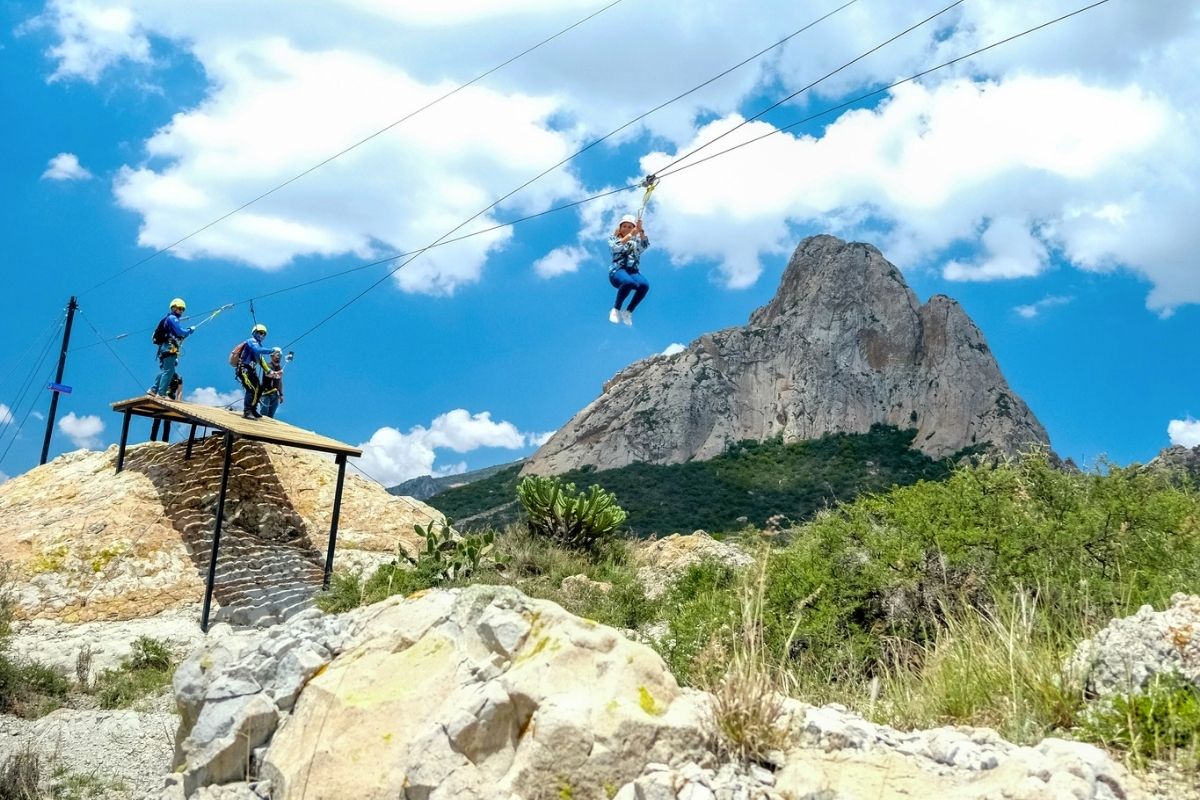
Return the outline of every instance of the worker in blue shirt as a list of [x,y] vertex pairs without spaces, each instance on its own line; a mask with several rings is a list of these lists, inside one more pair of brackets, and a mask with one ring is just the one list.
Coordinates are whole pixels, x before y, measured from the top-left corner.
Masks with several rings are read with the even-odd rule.
[[187,307],[183,299],[175,298],[170,303],[169,312],[157,325],[152,338],[152,343],[157,345],[157,355],[160,369],[155,381],[147,393],[153,396],[169,396],[171,384],[176,377],[176,367],[178,362],[182,341],[193,333],[196,328],[182,326],[179,320]]
[[266,359],[272,349],[261,344],[267,335],[266,325],[257,324],[253,327],[251,337],[240,345],[240,355],[236,364],[236,377],[245,390],[243,409],[243,417],[250,419],[257,419],[262,417],[257,408],[260,400],[262,386],[259,371],[260,367],[265,371],[270,369]]

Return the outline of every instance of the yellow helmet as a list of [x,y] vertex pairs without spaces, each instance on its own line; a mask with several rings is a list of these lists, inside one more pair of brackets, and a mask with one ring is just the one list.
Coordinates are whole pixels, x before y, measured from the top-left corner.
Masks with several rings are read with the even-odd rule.
[[172,309],[178,308],[181,310],[186,310],[186,305],[185,301],[181,298],[176,297],[170,303],[169,308]]
[[266,326],[260,323],[255,325],[252,330],[252,335],[256,334],[261,332],[264,336],[267,334],[267,330]]

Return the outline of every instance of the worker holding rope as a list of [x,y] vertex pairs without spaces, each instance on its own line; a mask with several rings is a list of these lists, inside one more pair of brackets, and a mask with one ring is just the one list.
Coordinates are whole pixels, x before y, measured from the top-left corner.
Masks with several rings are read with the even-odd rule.
[[235,369],[235,376],[245,391],[243,406],[243,417],[249,419],[258,419],[263,416],[257,408],[261,398],[262,386],[259,371],[261,366],[264,373],[270,370],[266,357],[271,353],[271,349],[262,344],[267,334],[267,327],[262,324],[255,324],[249,338],[234,348],[230,355],[230,363]]
[[194,327],[183,327],[179,321],[187,307],[183,299],[175,298],[170,303],[169,312],[158,324],[152,337],[152,343],[157,346],[157,356],[160,368],[154,384],[147,391],[148,395],[169,397],[173,381],[177,378],[176,369],[183,340],[194,332]]

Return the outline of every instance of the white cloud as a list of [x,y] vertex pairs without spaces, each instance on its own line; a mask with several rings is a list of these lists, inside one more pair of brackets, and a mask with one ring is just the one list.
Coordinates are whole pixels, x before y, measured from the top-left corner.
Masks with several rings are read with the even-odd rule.
[[225,407],[241,402],[244,398],[244,392],[237,390],[222,392],[213,387],[199,387],[186,394],[185,401],[215,407]]
[[683,352],[686,348],[682,343],[672,343],[663,350],[661,354],[667,356],[671,356]]
[[[1200,186],[1186,177],[1200,173],[1200,86],[1194,79],[1200,20],[1194,0],[1161,0],[1155,3],[1111,3],[890,93],[879,109],[847,111],[664,180],[648,223],[656,252],[678,265],[713,260],[725,285],[744,288],[759,278],[762,260],[791,252],[798,230],[824,230],[877,242],[901,265],[926,266],[948,260],[947,277],[994,280],[1041,273],[1054,255],[1086,271],[1133,270],[1153,284],[1147,305],[1163,312],[1200,299],[1191,259],[1199,244]],[[509,56],[536,31],[555,31],[595,8],[585,0],[400,4],[379,0],[332,0],[325,4],[231,0],[186,4],[139,0],[51,0],[39,23],[53,31],[55,77],[101,82],[120,65],[153,70],[150,41],[169,43],[194,58],[209,82],[203,101],[178,113],[145,144],[145,158],[123,169],[114,185],[119,203],[141,216],[141,244],[167,244]],[[812,18],[815,9],[786,0],[763,0],[754,14],[728,15],[721,6],[699,2],[616,7],[456,96],[180,246],[177,257],[222,257],[270,270],[305,255],[373,255],[420,247],[582,143],[709,76]],[[665,153],[607,167],[636,178],[741,119],[730,115],[762,97],[805,84],[940,7],[942,0],[854,5],[770,55],[623,131],[616,141],[626,145],[647,132]],[[1072,0],[1022,4],[973,0],[846,70],[780,111],[800,117],[838,96],[883,84],[1072,10]],[[507,230],[424,255],[396,275],[405,291],[447,293],[478,278],[486,262],[514,234]],[[582,194],[577,172],[559,171],[467,229]],[[584,244],[601,233],[596,223],[637,200],[624,195],[581,209]],[[560,275],[581,263],[569,246],[538,261],[540,270]],[[774,128],[755,122],[707,152]],[[612,41],[639,58],[612,59]],[[592,151],[624,158],[626,149]]]
[[0,484],[5,483],[10,480],[10,476],[2,471],[0,471]]
[[567,246],[556,248],[533,264],[534,271],[542,278],[550,278],[569,273],[576,272],[582,262],[589,258],[589,253],[585,248],[576,246]]
[[363,470],[372,475],[385,485],[394,485],[410,478],[426,474],[442,474],[441,469],[457,470],[457,465],[435,468],[436,451],[444,448],[463,454],[486,446],[520,450],[527,445],[527,434],[523,434],[512,423],[492,421],[490,412],[471,413],[463,409],[455,409],[439,416],[427,427],[418,425],[404,433],[393,427],[379,428],[367,442],[360,445],[363,450],[361,461]]
[[0,403],[0,425],[11,423],[13,420],[13,416],[10,409],[6,404]]
[[73,411],[58,421],[58,427],[72,442],[77,448],[86,449],[98,449],[102,444],[101,434],[105,428],[103,421],[96,415],[77,416]]
[[40,421],[45,421],[45,415],[38,411],[35,410],[30,413],[34,418]]
[[1191,448],[1200,446],[1200,421],[1189,419],[1185,420],[1173,420],[1168,423],[1168,434],[1171,444]]
[[1030,304],[1016,306],[1013,310],[1020,316],[1027,319],[1031,319],[1037,317],[1043,311],[1049,308],[1069,304],[1075,298],[1068,296],[1061,296],[1051,295]]
[[552,438],[556,431],[548,431],[541,433],[530,433],[526,435],[527,442],[529,446],[541,447],[543,445]]
[[92,177],[92,173],[82,166],[75,154],[63,152],[50,159],[47,169],[42,174],[41,179],[59,181],[84,180]]

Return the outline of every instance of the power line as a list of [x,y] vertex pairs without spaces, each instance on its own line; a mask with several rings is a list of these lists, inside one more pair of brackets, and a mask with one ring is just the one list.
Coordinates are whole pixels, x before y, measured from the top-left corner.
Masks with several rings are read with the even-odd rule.
[[[13,428],[12,424],[15,420],[16,414],[20,413],[19,408],[24,402],[29,389],[34,383],[50,351],[56,334],[65,323],[65,316],[63,321],[53,330],[45,345],[39,358],[28,376],[16,401],[10,408],[7,418],[0,423],[0,440],[11,431],[12,437],[0,458],[0,463],[5,458],[36,405],[36,401],[39,396],[36,391],[29,399],[29,404],[19,425]],[[53,373],[53,368],[46,378],[45,383],[48,383]]]
[[0,381],[0,386],[4,385],[17,371],[19,367],[42,340],[43,336],[49,335],[53,336],[52,330],[62,323],[63,318],[61,313],[56,313],[51,319],[49,324],[40,335],[35,337],[21,354],[14,360],[10,369]]
[[[37,395],[35,393],[24,415],[20,424],[13,430],[13,434],[3,452],[0,456],[0,464],[6,458],[12,446],[18,438],[21,431],[26,423],[36,404]],[[54,373],[53,369],[46,375],[46,382],[48,382]]]
[[922,77],[943,69],[1025,36],[1106,4],[1110,0],[1097,0],[1097,1],[1060,16],[967,53],[889,84],[880,88],[827,108],[801,119],[702,158],[659,174],[659,178],[673,175],[780,133],[790,130],[801,125],[884,93],[898,86],[918,80]]
[[86,294],[108,283],[177,246],[324,166],[459,92],[587,22],[619,4],[625,0],[613,0],[606,5],[548,37],[409,113],[318,163],[268,190],[177,240],[111,275],[79,294]]

